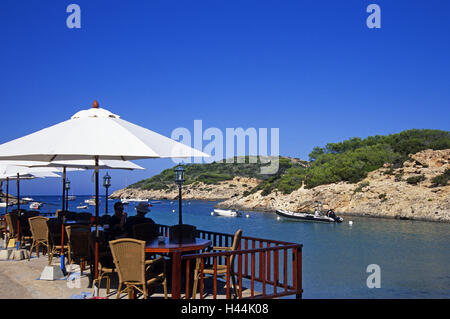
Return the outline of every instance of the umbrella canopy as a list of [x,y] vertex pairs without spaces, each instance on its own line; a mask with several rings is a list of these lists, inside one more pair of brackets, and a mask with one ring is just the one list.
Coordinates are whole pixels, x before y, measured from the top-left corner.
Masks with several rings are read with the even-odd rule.
[[[33,179],[37,178],[56,177],[61,177],[61,176],[53,172],[36,172],[32,174],[31,173],[25,174],[20,174],[19,172],[19,179]],[[0,181],[6,181],[6,179],[10,180],[14,180],[17,179],[17,174],[0,174]]]
[[78,112],[68,120],[31,134],[0,145],[0,160],[50,161],[67,160],[94,159],[96,155],[100,159],[130,160],[149,158],[173,158],[196,157],[210,157],[208,155],[162,135],[124,120],[119,116],[101,108],[94,101],[94,108]]
[[0,162],[0,179],[5,179],[7,178],[12,179],[16,179],[18,175],[20,179],[44,178],[45,177],[61,177],[54,173],[58,171],[58,168],[44,167],[27,167],[15,165],[5,162]]
[[[91,169],[95,168],[95,160],[71,160],[69,161],[59,161],[43,162],[39,162],[35,161],[30,163],[29,167],[53,167],[68,168]],[[99,160],[98,169],[112,169],[135,170],[144,170],[146,169],[130,161],[118,160]]]

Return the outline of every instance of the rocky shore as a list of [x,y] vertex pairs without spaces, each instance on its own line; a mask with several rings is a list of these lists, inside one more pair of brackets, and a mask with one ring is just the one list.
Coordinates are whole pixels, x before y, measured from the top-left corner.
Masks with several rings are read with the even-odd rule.
[[[223,182],[218,185],[197,185],[193,187],[185,187],[183,193],[183,199],[222,200],[216,207],[253,211],[274,211],[279,208],[294,211],[314,211],[316,201],[322,204],[323,210],[331,208],[341,215],[348,215],[431,221],[450,222],[450,185],[434,187],[431,179],[441,174],[450,167],[450,149],[446,150],[427,150],[411,155],[409,161],[404,162],[403,167],[395,169],[388,164],[377,170],[370,172],[364,180],[356,184],[343,182],[326,185],[321,185],[311,189],[302,187],[289,194],[284,194],[276,191],[266,196],[262,196],[260,191],[244,196],[244,191],[249,191],[259,184],[259,180],[235,177],[232,181]],[[179,191],[175,188],[169,191],[149,191],[134,189],[123,189],[112,193],[113,198],[131,198],[176,199]]]
[[[183,191],[182,198],[188,200],[225,200],[240,196],[246,191],[250,190],[258,185],[260,181],[256,179],[243,177],[235,177],[233,180],[221,182],[216,185],[212,184],[197,183],[196,185],[190,186],[183,186]],[[110,198],[125,198],[123,199],[135,198],[161,200],[173,200],[178,198],[178,194],[179,192],[177,187],[174,187],[170,190],[146,190],[131,188],[126,188],[115,191],[110,196]]]

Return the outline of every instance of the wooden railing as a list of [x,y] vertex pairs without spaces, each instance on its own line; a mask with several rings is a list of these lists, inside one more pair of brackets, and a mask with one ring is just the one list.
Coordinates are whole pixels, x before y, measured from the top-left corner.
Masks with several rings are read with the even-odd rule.
[[[173,270],[172,278],[181,278],[181,273],[185,274],[185,298],[189,299],[193,285],[192,274],[197,266],[200,273],[207,267],[213,270],[213,298],[218,298],[217,281],[219,275],[217,271],[219,265],[227,270],[223,275],[226,283],[225,298],[276,298],[293,295],[297,298],[302,298],[302,244],[243,236],[237,251],[212,251],[211,247],[199,253],[180,255],[172,261],[179,265],[174,265]],[[221,233],[202,230],[197,230],[196,237],[211,240],[213,246],[228,247],[232,245],[234,234]],[[201,275],[198,284],[197,292],[200,292],[200,298],[204,298],[204,280],[205,276]],[[165,236],[169,236],[169,226],[160,225],[160,230]],[[243,295],[243,282],[244,278],[250,291]],[[233,289],[238,285],[237,294]],[[179,294],[174,298],[180,298]]]

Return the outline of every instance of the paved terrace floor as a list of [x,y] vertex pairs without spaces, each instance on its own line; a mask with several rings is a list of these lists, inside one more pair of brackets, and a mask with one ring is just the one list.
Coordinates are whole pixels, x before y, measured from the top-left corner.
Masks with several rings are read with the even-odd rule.
[[[0,288],[0,299],[70,299],[75,295],[80,295],[84,292],[93,294],[94,290],[89,285],[89,279],[87,275],[89,272],[88,268],[79,279],[79,288],[74,281],[73,283],[63,279],[51,281],[39,280],[41,274],[43,270],[48,264],[48,257],[41,255],[38,259],[33,252],[31,260],[14,260],[0,261]],[[100,290],[100,297],[116,298],[116,289],[118,285],[118,279],[112,280],[110,294],[106,296],[106,280],[102,280],[102,286]],[[212,294],[213,290],[213,283],[212,279],[205,279],[204,298],[209,299],[213,298]],[[217,285],[217,299],[224,299],[226,292],[225,282],[218,280]],[[163,291],[162,286],[153,288],[150,298],[163,298]],[[59,266],[60,259],[59,256],[55,256],[52,261],[52,265]],[[78,265],[73,265],[73,272],[79,274],[80,269]],[[243,297],[250,295],[250,289],[244,288],[243,293]],[[121,298],[128,298],[126,294],[122,294]],[[196,297],[199,298],[199,289]],[[169,299],[170,297],[170,284],[169,286]],[[184,299],[184,290],[182,296]]]

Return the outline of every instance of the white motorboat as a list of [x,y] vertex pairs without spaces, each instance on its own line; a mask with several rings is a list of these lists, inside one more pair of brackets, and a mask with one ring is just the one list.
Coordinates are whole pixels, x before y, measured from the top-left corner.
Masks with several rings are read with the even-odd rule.
[[211,212],[211,216],[217,215],[216,216],[234,217],[239,217],[242,215],[241,212],[237,211],[229,210],[218,209],[214,209],[214,210],[215,211]]
[[29,206],[30,209],[40,209],[40,206],[41,208],[43,204],[39,202],[32,202]]
[[86,209],[89,207],[86,205],[80,205],[75,208],[79,209]]
[[276,214],[287,219],[300,221],[323,222],[335,222],[339,223],[343,221],[343,218],[335,215],[334,212],[331,214],[327,214],[330,216],[323,215],[316,211],[316,213],[314,214],[297,212],[293,212],[284,210],[276,210]]
[[[95,200],[94,198],[90,198],[92,199],[88,199],[84,201],[85,203],[89,205],[94,206],[96,205]],[[99,200],[99,205],[100,203],[100,198]]]
[[121,199],[121,201],[123,204],[131,202],[148,202],[148,199],[142,199],[134,198],[130,198],[128,199]]
[[136,198],[138,199],[133,199],[130,201],[137,202],[148,202],[148,199],[140,199]]
[[22,201],[26,203],[27,203],[34,200],[33,199],[33,198],[28,197],[25,197],[21,198],[21,202]]

